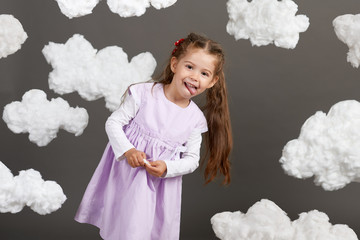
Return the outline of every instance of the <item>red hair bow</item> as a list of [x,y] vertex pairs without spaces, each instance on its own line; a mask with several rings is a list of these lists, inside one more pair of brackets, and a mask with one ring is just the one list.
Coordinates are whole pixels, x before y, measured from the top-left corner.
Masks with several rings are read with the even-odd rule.
[[185,40],[182,38],[180,39],[174,43],[175,47],[173,51],[172,50],[172,55],[174,55],[174,54],[177,50],[178,48],[177,47]]

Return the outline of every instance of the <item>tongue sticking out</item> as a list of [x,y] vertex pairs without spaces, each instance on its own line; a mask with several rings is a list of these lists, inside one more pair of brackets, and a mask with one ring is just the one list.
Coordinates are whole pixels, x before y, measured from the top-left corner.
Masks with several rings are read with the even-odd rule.
[[189,84],[185,83],[185,84],[187,88],[191,94],[192,95],[194,95],[196,92],[196,88],[193,86]]

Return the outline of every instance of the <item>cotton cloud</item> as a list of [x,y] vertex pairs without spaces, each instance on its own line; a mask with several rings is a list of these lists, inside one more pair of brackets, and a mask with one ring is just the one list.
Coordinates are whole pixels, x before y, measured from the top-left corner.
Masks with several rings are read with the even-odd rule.
[[267,45],[273,43],[278,47],[290,49],[295,48],[298,42],[300,32],[305,32],[309,25],[309,20],[307,16],[303,15],[295,15],[298,9],[297,5],[291,0],[284,0],[280,1],[276,0],[253,0],[249,3],[248,0],[229,0],[227,3],[227,9],[229,16],[229,21],[227,25],[227,32],[235,37],[236,40],[241,39],[250,39],[252,45],[258,46]]
[[62,13],[69,18],[78,17],[86,15],[92,13],[93,8],[98,4],[100,0],[75,0],[77,1],[71,0],[56,0]]
[[20,212],[24,206],[28,206],[34,211],[42,215],[48,214],[59,209],[65,201],[66,198],[60,185],[53,181],[44,181],[40,173],[33,169],[24,170],[20,171],[18,175],[14,177],[10,170],[0,161],[0,212],[5,213],[9,212],[14,213]]
[[48,101],[44,92],[33,88],[24,94],[21,102],[17,101],[11,103],[5,106],[3,113],[3,119],[6,123],[9,129],[15,133],[29,133],[29,140],[35,143],[39,146],[45,146],[56,137],[59,128],[63,129],[78,136],[82,134],[88,123],[88,112],[83,108],[72,108],[66,101],[61,98],[52,99]]
[[140,53],[129,62],[127,55],[120,47],[114,46],[107,47],[99,51],[93,48],[91,44],[81,35],[76,34],[64,44],[50,43],[43,48],[43,53],[47,61],[51,64],[54,69],[49,75],[49,87],[57,93],[62,94],[70,93],[76,91],[85,99],[89,101],[95,100],[104,97],[106,102],[106,106],[109,110],[114,111],[119,107],[122,95],[130,84],[147,81],[150,80],[156,66],[156,61],[150,52]]
[[126,17],[139,16],[143,15],[146,11],[146,8],[150,7],[150,5],[151,5],[157,9],[166,8],[174,4],[177,0],[138,0],[134,1],[122,0],[107,0],[107,3],[111,11],[118,14],[122,17]]
[[315,183],[322,186],[326,190],[336,190],[341,188],[353,181],[359,182],[360,178],[360,102],[353,100],[346,100],[338,103],[332,106],[327,116],[324,112],[318,111],[305,122],[297,139],[289,141],[285,146],[280,161],[286,173],[297,178],[307,178],[315,176]]
[[[178,0],[131,0],[133,1],[125,0],[107,0],[107,3],[111,11],[123,17],[127,17],[140,16],[145,13],[147,8],[151,5],[157,9],[165,8],[169,7],[174,4]],[[78,17],[86,15],[92,13],[93,8],[98,4],[100,0],[56,0],[60,8],[61,12],[69,18]]]
[[351,63],[353,67],[358,68],[360,63],[360,40],[359,42],[360,36],[360,14],[355,15],[348,14],[339,16],[334,19],[333,22],[334,29],[338,39],[345,43],[349,47],[349,51],[347,55],[347,61]]
[[310,239],[343,240],[358,240],[354,231],[346,225],[341,224],[333,225],[329,222],[328,216],[324,213],[315,210],[305,213],[301,213],[298,219],[292,222],[283,210],[270,200],[263,199],[249,208],[246,214],[239,211],[235,212],[224,212],[214,215],[211,219],[213,229],[217,237],[223,240],[306,240]]
[[1,16],[0,14],[0,58],[4,58],[11,54],[12,54],[19,50],[27,38],[28,37],[21,24],[14,16],[6,14],[2,14]]

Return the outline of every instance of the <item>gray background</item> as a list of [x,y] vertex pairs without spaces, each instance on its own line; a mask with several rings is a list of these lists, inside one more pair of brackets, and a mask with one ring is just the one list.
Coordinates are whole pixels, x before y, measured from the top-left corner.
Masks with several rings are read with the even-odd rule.
[[[327,112],[332,105],[342,100],[353,99],[359,100],[360,80],[360,70],[353,68],[346,61],[347,46],[337,39],[332,26],[332,20],[337,16],[348,13],[357,14],[360,10],[359,0],[335,0],[297,1],[299,8],[298,14],[306,14],[310,19],[310,28],[300,35],[300,41],[294,50],[278,48],[273,45],[253,48],[248,40],[237,41],[225,31],[228,18],[225,1],[215,0],[180,0],[173,6],[160,11],[150,7],[142,17],[122,18],[110,11],[105,0],[101,1],[90,15],[70,20],[61,13],[55,0],[0,0],[0,14],[12,14],[21,22],[29,37],[20,51],[0,60],[0,106],[19,100],[26,91],[37,88],[46,92],[49,98],[60,97],[48,88],[47,78],[52,66],[47,64],[40,50],[50,41],[62,44],[75,33],[81,33],[97,50],[112,45],[121,46],[130,58],[144,51],[150,51],[158,62],[156,73],[161,71],[175,41],[192,31],[204,33],[222,44],[227,54],[226,76],[229,89],[229,99],[234,139],[234,149],[232,153],[232,184],[227,187],[221,186],[220,181],[203,186],[202,170],[184,177],[181,231],[181,239],[216,239],[211,227],[210,218],[217,212],[240,210],[244,212],[256,202],[264,198],[272,200],[286,212],[292,220],[297,219],[299,213],[317,209],[328,214],[331,222],[348,224],[356,233],[360,235],[359,184],[353,183],[338,191],[328,192],[313,184],[313,179],[301,180],[285,175],[278,161],[284,146],[288,141],[297,137],[305,120],[319,110]],[[61,185],[68,199],[58,211],[42,217],[26,207],[18,214],[0,213],[0,239],[12,240],[79,239],[100,239],[97,228],[75,222],[73,217],[91,176],[100,159],[107,141],[103,125],[110,113],[105,107],[103,98],[89,103],[74,93],[61,96],[72,105],[87,108],[90,117],[88,126],[79,138],[62,130],[48,146],[40,148],[28,141],[28,134],[13,134],[4,122],[0,120],[0,145],[1,161],[17,175],[18,171],[33,168],[39,171],[45,180],[54,180]]]

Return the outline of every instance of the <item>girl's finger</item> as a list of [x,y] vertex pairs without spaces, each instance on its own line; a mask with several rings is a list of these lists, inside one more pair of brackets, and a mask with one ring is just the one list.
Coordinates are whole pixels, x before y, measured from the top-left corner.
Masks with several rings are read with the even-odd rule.
[[152,175],[156,177],[159,177],[159,173],[157,169],[158,168],[150,167],[149,165],[148,170],[148,172]]
[[141,156],[137,156],[137,160],[138,166],[143,166],[144,165],[143,161],[143,157],[140,155]]
[[135,167],[139,167],[140,165],[140,164],[137,159],[135,162]]
[[133,159],[132,163],[132,167],[134,168],[138,167],[136,166],[137,162],[136,159]]
[[150,170],[149,173],[153,176],[157,177],[156,173]]
[[129,160],[128,162],[131,167],[134,168],[134,165],[132,160]]
[[130,162],[132,162],[130,157],[129,159],[128,157],[127,161],[130,166],[132,166],[132,163]]
[[132,166],[135,167],[136,167],[137,161],[136,155],[135,155],[131,158],[132,162]]
[[149,172],[152,176],[154,173],[154,171],[152,167],[148,165],[145,166],[148,173]]
[[155,161],[150,163],[153,168],[156,168],[157,166],[157,162]]
[[131,156],[127,159],[129,165],[134,168],[134,158],[135,157]]

